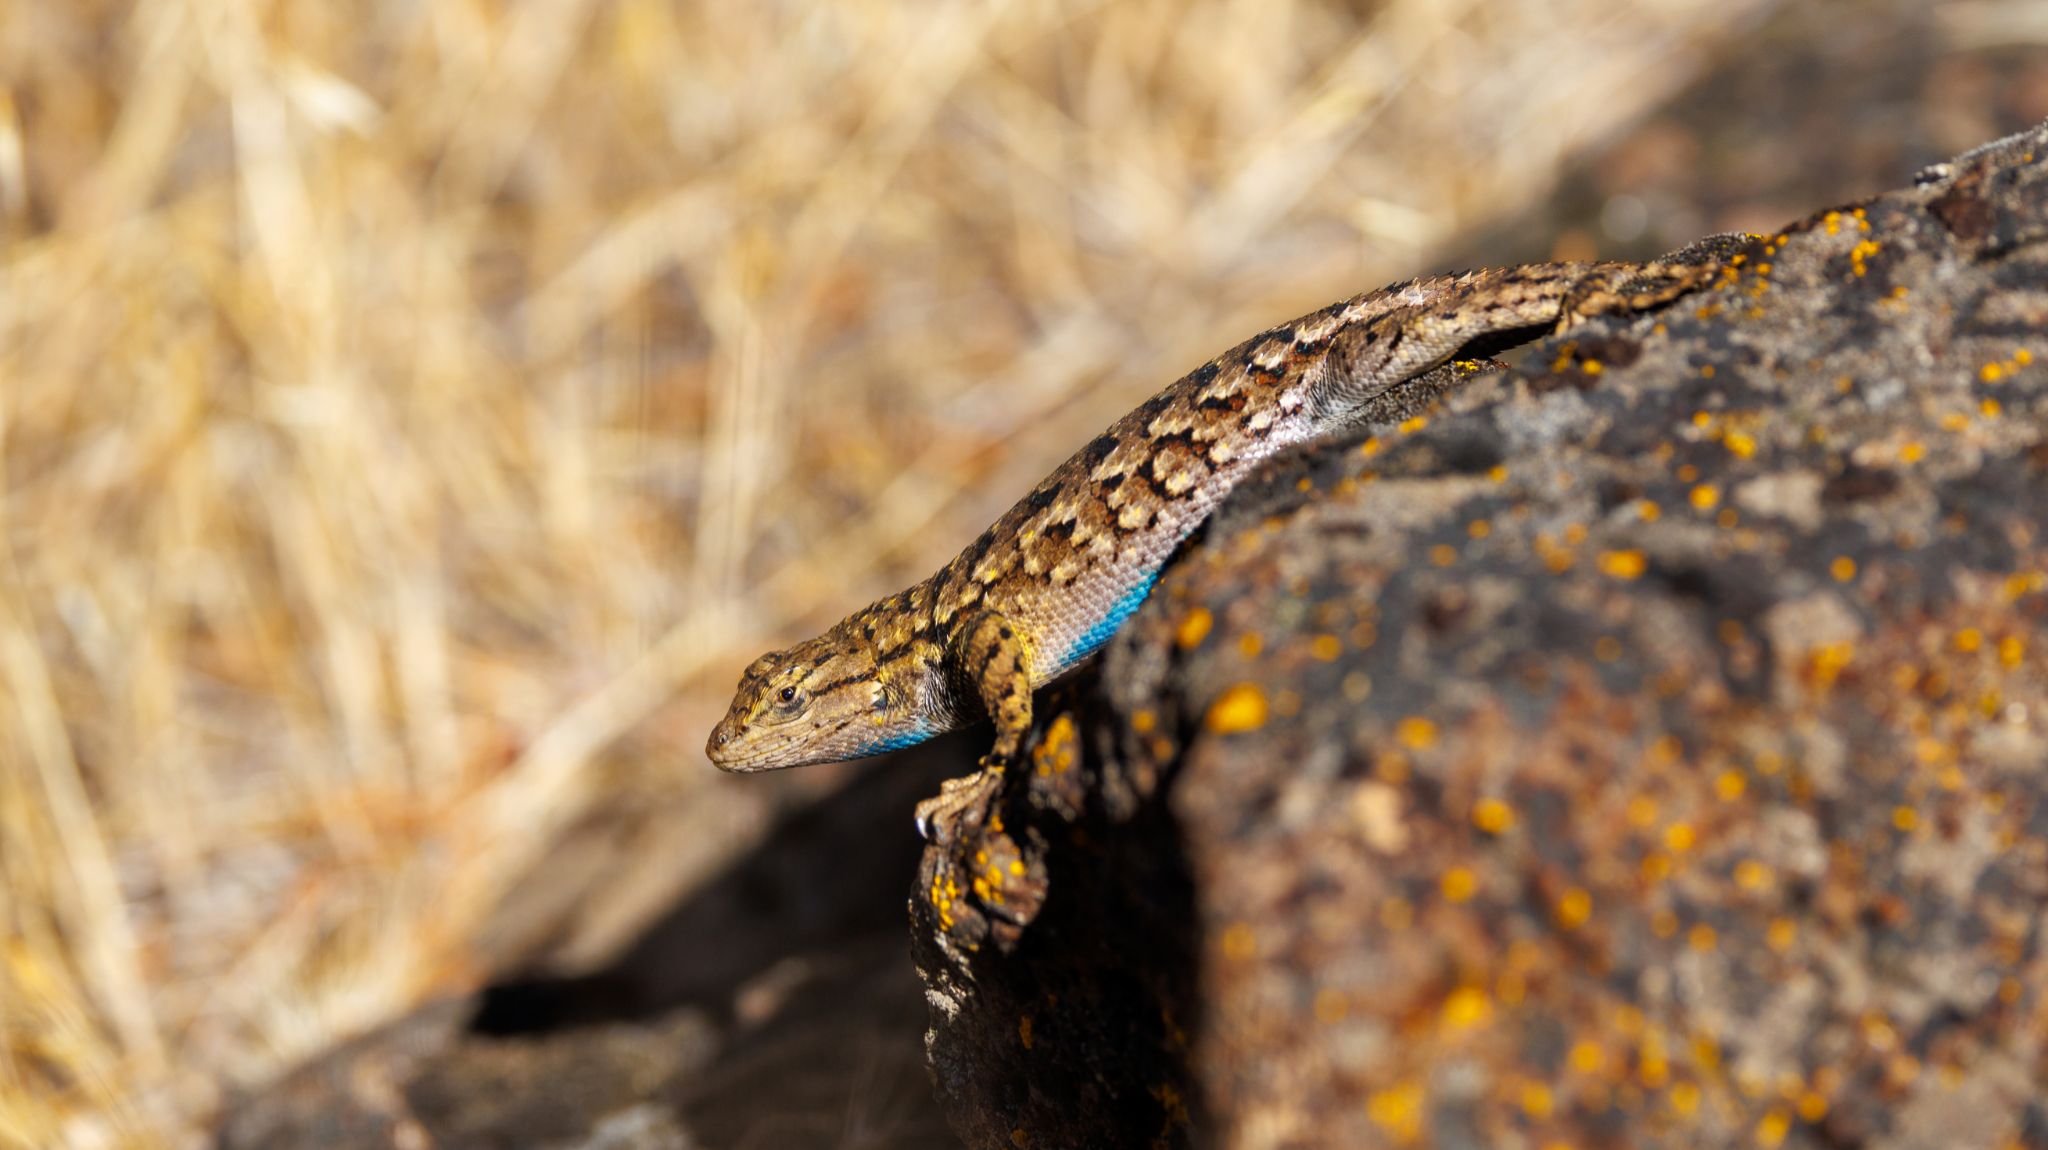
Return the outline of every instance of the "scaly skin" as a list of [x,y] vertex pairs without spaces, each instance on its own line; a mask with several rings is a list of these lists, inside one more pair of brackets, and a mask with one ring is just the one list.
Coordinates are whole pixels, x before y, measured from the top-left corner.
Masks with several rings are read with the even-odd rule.
[[749,772],[861,757],[901,748],[988,717],[997,734],[980,773],[953,781],[918,810],[920,828],[945,838],[962,817],[978,821],[1032,723],[1032,692],[1094,653],[1141,603],[1171,553],[1259,463],[1285,448],[1371,421],[1391,392],[1436,370],[1474,341],[1504,341],[1599,314],[1653,308],[1708,282],[1739,237],[1715,237],[1655,263],[1555,263],[1422,278],[1366,293],[1257,335],[1175,382],[1076,453],[933,577],[858,611],[818,637],[761,657],[746,669],[730,711],[711,734],[706,753],[723,770]]

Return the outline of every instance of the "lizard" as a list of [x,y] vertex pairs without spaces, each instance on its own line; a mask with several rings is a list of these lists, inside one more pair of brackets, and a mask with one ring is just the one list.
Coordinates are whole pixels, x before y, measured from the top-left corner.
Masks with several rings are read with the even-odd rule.
[[1388,399],[1479,343],[1501,348],[1596,315],[1650,310],[1707,284],[1748,236],[1713,236],[1654,262],[1545,262],[1418,278],[1355,296],[1254,336],[1169,385],[1075,453],[936,574],[853,613],[815,638],[761,656],[745,669],[732,704],[707,741],[708,759],[725,771],[752,772],[870,756],[907,747],[987,718],[996,736],[977,773],[948,781],[916,810],[919,833],[945,842],[952,826],[981,819],[1032,724],[1032,693],[1089,658],[1138,609],[1170,556],[1240,481],[1276,452],[1368,423]]

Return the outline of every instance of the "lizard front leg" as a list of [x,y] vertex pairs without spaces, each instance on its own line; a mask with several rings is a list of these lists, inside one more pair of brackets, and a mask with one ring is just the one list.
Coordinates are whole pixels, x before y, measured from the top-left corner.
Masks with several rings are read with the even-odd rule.
[[952,654],[959,671],[970,681],[995,729],[995,740],[976,774],[945,781],[940,794],[919,804],[915,812],[920,833],[928,839],[950,840],[953,829],[964,821],[972,825],[984,821],[989,802],[1000,788],[1005,770],[1016,757],[1032,722],[1032,645],[1027,635],[1006,616],[987,610],[964,622]]

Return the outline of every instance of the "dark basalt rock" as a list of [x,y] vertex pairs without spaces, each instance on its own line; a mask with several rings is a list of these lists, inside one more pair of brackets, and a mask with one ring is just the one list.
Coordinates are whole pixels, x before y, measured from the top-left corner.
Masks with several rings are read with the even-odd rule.
[[1720,284],[1652,315],[1596,321],[1534,347],[1520,371],[1477,378],[1372,433],[1291,456],[1231,499],[1093,669],[1041,698],[1035,744],[984,833],[925,856],[913,904],[915,952],[932,1010],[927,1044],[940,1097],[969,1146],[2048,1147],[2048,430],[2048,133],[2039,130],[1969,154],[1898,191],[1801,221],[1752,245]]

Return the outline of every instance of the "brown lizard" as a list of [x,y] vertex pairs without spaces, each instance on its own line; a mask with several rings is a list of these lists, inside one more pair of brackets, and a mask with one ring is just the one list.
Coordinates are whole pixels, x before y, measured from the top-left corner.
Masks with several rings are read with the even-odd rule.
[[1499,346],[1595,315],[1652,308],[1705,284],[1746,237],[1716,236],[1657,261],[1536,264],[1416,279],[1354,297],[1255,336],[1171,384],[1076,453],[934,576],[850,615],[816,638],[762,656],[746,668],[729,711],[710,736],[706,754],[722,770],[749,772],[861,757],[896,750],[988,717],[997,733],[979,773],[950,781],[916,811],[921,832],[944,837],[961,817],[979,821],[1031,725],[1033,690],[1069,670],[1102,646],[1147,595],[1170,554],[1256,466],[1279,450],[1371,421],[1390,393],[1432,372],[1477,341]]

